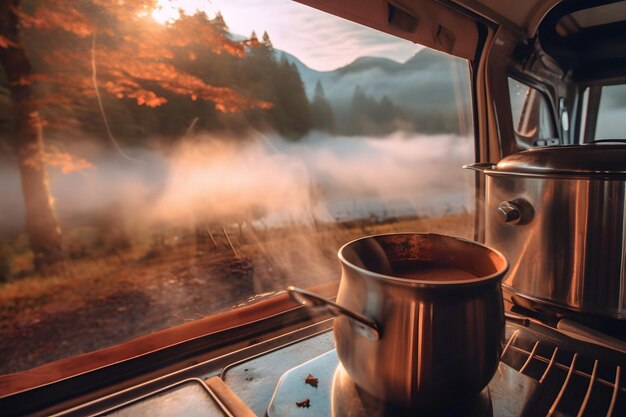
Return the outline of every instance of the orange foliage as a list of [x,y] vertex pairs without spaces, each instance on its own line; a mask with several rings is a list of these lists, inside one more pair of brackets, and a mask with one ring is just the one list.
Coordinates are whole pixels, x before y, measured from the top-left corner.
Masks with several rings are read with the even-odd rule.
[[29,28],[34,27],[41,29],[61,29],[82,37],[90,36],[93,32],[93,24],[73,6],[72,2],[59,1],[57,2],[47,2],[39,6],[36,10],[34,14],[30,15],[18,9],[12,9],[18,16],[23,27]]
[[53,148],[40,153],[35,153],[35,156],[23,160],[22,163],[23,163],[36,169],[42,169],[45,167],[54,167],[59,169],[62,173],[66,174],[74,172],[80,172],[89,169],[95,169],[94,165],[90,162],[82,158],[77,157],[69,153]]
[[45,165],[58,168],[65,174],[83,171],[87,169],[95,169],[94,165],[90,162],[82,158],[77,157],[66,152],[59,151],[58,149],[52,149],[46,151],[43,156]]
[[1,35],[0,36],[0,48],[4,48],[15,47],[16,45],[15,43],[5,37]]
[[[216,86],[208,84],[202,79],[180,69],[178,52],[183,48],[192,48],[220,53],[224,52],[239,57],[244,55],[246,47],[254,46],[249,41],[235,42],[229,39],[202,13],[192,16],[181,15],[180,19],[171,24],[160,26],[145,13],[155,8],[156,0],[89,0],[78,2],[74,0],[57,0],[37,3],[37,7],[30,14],[16,9],[22,26],[33,29],[75,35],[74,39],[59,45],[52,50],[44,51],[42,57],[50,70],[44,74],[34,74],[20,82],[45,84],[49,86],[48,99],[43,99],[41,104],[66,95],[76,101],[78,96],[87,99],[94,98],[92,74],[92,54],[96,64],[98,88],[120,99],[132,99],[139,105],[157,107],[166,103],[167,99],[159,95],[158,90],[213,102],[217,110],[224,112],[235,112],[249,108],[269,108],[272,104],[245,97],[225,86]],[[196,52],[188,52],[185,57],[194,62],[197,58]],[[9,45],[5,38],[0,37],[0,46]],[[68,105],[67,101],[60,100],[57,104]],[[92,52],[92,40],[96,46]]]
[[[23,155],[29,155],[20,162],[37,170],[42,170],[48,167],[56,167],[60,169],[62,173],[69,173],[77,171],[82,171],[86,169],[94,168],[93,164],[86,160],[61,151],[54,147],[48,149],[44,149],[36,141],[25,146]],[[49,123],[42,119],[38,112],[32,112],[28,114],[28,123],[32,125],[35,131],[41,132],[41,129]]]

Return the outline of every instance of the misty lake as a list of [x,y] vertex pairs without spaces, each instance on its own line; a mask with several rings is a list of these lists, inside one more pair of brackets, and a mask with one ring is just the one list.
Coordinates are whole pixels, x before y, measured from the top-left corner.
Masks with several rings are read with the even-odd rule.
[[[453,135],[420,135],[397,132],[382,138],[328,136],[315,132],[296,142],[288,142],[278,137],[256,134],[243,141],[239,138],[219,138],[207,135],[193,137],[183,141],[167,154],[151,150],[125,149],[136,160],[130,160],[111,150],[88,150],[86,157],[95,167],[66,174],[50,169],[52,191],[59,217],[63,222],[75,217],[86,218],[103,210],[115,210],[130,223],[158,221],[180,223],[197,216],[226,218],[253,211],[252,220],[267,225],[277,225],[286,220],[302,222],[321,221],[327,222],[369,218],[383,219],[412,216],[427,217],[473,210],[473,195],[466,190],[471,190],[472,174],[463,170],[461,166],[472,161],[473,146],[470,138]],[[3,198],[0,202],[0,227],[4,232],[17,231],[23,227],[15,221],[23,218],[19,178],[14,161],[6,161],[2,165],[1,185]]]

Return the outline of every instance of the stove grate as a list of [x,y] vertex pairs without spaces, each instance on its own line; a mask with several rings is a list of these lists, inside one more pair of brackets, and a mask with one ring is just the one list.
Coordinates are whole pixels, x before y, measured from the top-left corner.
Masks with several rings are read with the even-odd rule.
[[626,387],[621,377],[621,371],[624,363],[616,363],[615,358],[597,358],[599,351],[589,353],[589,348],[584,352],[576,351],[575,347],[547,337],[543,337],[525,328],[512,329],[507,326],[507,340],[501,357],[502,361],[519,372],[534,379],[540,383],[538,406],[534,411],[541,410],[548,417],[622,416],[626,415]]

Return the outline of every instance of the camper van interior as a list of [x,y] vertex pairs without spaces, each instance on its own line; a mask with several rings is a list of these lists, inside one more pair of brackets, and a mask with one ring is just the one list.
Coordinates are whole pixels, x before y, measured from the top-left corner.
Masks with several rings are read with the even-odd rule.
[[232,417],[449,416],[626,416],[626,0],[4,0],[0,5],[0,416],[228,416]]

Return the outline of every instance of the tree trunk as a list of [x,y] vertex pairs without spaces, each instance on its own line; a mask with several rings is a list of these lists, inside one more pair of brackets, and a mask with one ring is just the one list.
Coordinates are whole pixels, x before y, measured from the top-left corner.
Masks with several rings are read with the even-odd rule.
[[42,124],[36,108],[33,89],[27,79],[31,72],[31,66],[25,51],[20,43],[17,17],[11,9],[18,6],[18,0],[2,0],[0,4],[0,34],[13,44],[7,48],[0,47],[0,61],[7,75],[13,103],[15,124],[13,144],[19,163],[25,209],[25,219],[26,231],[29,236],[30,246],[35,256],[35,267],[39,269],[63,259],[62,236],[54,211],[45,163]]

